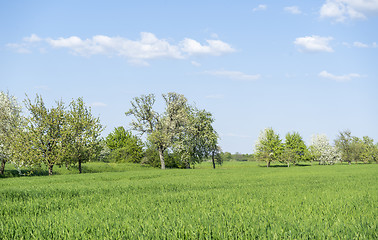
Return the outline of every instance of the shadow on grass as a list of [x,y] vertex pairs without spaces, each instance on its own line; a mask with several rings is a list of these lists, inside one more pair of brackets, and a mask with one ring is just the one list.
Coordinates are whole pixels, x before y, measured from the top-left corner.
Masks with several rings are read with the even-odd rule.
[[[268,167],[271,168],[288,168],[288,165],[286,164],[272,164]],[[301,163],[300,164],[296,164],[296,165],[291,164],[290,167],[307,167],[312,165]],[[262,167],[263,167],[267,168],[266,164],[264,165],[260,164],[257,166]]]
[[0,175],[0,178],[12,178],[17,177],[34,176],[46,176],[48,175],[48,171],[43,169],[35,169],[31,170],[20,170],[22,171],[14,170],[6,170],[4,171],[4,175]]

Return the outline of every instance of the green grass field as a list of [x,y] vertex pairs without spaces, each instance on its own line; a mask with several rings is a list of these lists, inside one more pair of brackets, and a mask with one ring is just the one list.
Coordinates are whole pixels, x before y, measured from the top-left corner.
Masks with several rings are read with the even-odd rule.
[[[214,170],[209,163],[204,163],[191,170],[174,169],[165,171],[136,165],[95,163],[85,164],[86,171],[91,173],[67,175],[68,171],[64,169],[54,168],[58,175],[9,178],[0,178],[0,239],[178,239],[378,239],[377,221],[378,217],[378,190],[377,186],[378,174],[378,164],[339,165],[331,166],[273,167],[268,169],[252,162],[230,162]],[[108,171],[101,173],[94,173],[102,170]]]

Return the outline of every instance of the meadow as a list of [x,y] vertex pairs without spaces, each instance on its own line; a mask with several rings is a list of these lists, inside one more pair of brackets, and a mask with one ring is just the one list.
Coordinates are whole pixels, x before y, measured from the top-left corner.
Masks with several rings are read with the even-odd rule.
[[191,170],[175,169],[163,170],[131,164],[121,164],[89,163],[84,165],[85,174],[67,174],[73,172],[58,168],[54,169],[58,174],[51,176],[42,176],[7,178],[0,178],[0,239],[203,239],[378,239],[377,223],[378,215],[378,190],[377,186],[378,164],[357,164],[353,165],[278,167],[265,168],[254,162],[228,162],[214,170],[209,163],[204,163]]

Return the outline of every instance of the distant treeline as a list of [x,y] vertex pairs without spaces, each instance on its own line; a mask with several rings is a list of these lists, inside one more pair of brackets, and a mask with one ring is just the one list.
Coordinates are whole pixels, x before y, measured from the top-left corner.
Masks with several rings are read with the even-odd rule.
[[[286,163],[288,167],[304,161],[312,162],[316,161],[320,164],[333,164],[337,162],[360,162],[367,163],[378,162],[378,146],[368,135],[361,138],[354,136],[347,130],[340,132],[334,144],[330,144],[328,139],[324,134],[314,135],[310,145],[306,146],[300,134],[296,132],[288,133],[283,140],[270,127],[261,131],[253,154],[246,154],[223,152],[218,144],[219,137],[212,125],[214,121],[211,113],[197,108],[189,103],[183,95],[175,93],[168,93],[162,95],[166,105],[164,112],[160,113],[154,110],[155,95],[151,94],[133,98],[131,102],[131,108],[124,114],[133,117],[129,132],[122,127],[116,127],[104,140],[100,136],[103,129],[99,119],[92,115],[90,107],[86,106],[82,98],[74,99],[67,105],[60,101],[50,108],[46,107],[42,97],[38,94],[33,101],[28,97],[23,101],[28,114],[22,115],[22,108],[14,97],[8,93],[0,92],[0,159],[1,163],[0,174],[4,173],[6,163],[12,163],[17,169],[43,165],[47,167],[51,176],[54,166],[63,166],[67,168],[76,165],[81,174],[81,164],[89,161],[128,162],[144,164],[162,168],[193,168],[196,164],[206,161],[212,161],[213,168],[224,161],[265,161],[268,168],[272,162]],[[147,136],[145,141],[140,140],[143,134]],[[132,129],[137,135],[132,134]]]

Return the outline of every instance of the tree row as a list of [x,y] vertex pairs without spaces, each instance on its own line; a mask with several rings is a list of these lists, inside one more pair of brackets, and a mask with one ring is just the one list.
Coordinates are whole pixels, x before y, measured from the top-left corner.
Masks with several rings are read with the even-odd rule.
[[350,165],[352,161],[358,162],[369,163],[373,162],[378,163],[378,142],[376,145],[371,137],[365,136],[362,139],[355,136],[352,136],[350,130],[340,131],[332,146],[325,134],[317,134],[312,137],[310,145],[307,147],[300,134],[296,132],[287,133],[283,142],[278,135],[272,128],[266,128],[261,132],[255,145],[255,151],[254,155],[255,159],[266,162],[268,168],[272,162],[287,163],[288,167],[292,164],[297,164],[298,162],[309,161],[311,162],[316,161],[320,164],[334,164],[338,162],[348,162]]
[[[161,95],[165,102],[165,110],[161,114],[154,109],[156,97],[152,94],[134,98],[131,102],[131,109],[124,114],[133,118],[129,128],[139,134],[135,135],[121,127],[116,128],[105,139],[99,138],[104,128],[101,124],[99,119],[92,115],[90,107],[86,106],[82,98],[71,101],[67,106],[61,101],[57,101],[53,107],[48,108],[39,94],[32,100],[28,97],[23,101],[28,114],[22,115],[21,107],[13,96],[7,93],[0,92],[0,157],[1,163],[0,174],[4,174],[5,164],[8,162],[14,164],[17,168],[46,165],[50,176],[53,172],[53,166],[64,166],[68,168],[72,166],[77,166],[81,174],[82,164],[88,161],[103,160],[138,162],[160,167],[164,170],[168,162],[168,167],[177,167],[188,168],[211,157],[215,169],[215,163],[220,162],[220,149],[218,145],[218,135],[212,125],[214,121],[210,112],[201,110],[190,104],[182,94],[170,93]],[[145,135],[145,144],[140,140]]]

